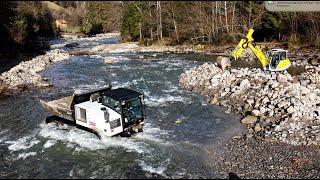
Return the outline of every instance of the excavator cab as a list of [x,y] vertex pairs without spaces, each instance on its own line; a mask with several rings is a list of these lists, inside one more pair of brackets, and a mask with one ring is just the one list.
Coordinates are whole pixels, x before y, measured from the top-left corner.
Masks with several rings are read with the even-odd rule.
[[287,69],[291,64],[287,56],[288,51],[283,49],[271,49],[267,54],[267,58],[269,59],[268,70],[273,71],[283,71]]

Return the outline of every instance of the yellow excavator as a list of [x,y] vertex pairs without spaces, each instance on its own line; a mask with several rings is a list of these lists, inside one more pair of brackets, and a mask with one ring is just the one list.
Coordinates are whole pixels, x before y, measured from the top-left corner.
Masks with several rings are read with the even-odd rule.
[[241,56],[245,49],[249,47],[250,49],[255,55],[258,58],[262,65],[264,70],[275,71],[284,71],[290,67],[291,63],[287,56],[288,51],[283,49],[272,49],[267,52],[267,56],[261,51],[260,47],[256,45],[253,38],[252,37],[254,30],[251,28],[246,36],[246,38],[241,40],[234,50],[232,51],[232,55],[235,60],[236,60]]

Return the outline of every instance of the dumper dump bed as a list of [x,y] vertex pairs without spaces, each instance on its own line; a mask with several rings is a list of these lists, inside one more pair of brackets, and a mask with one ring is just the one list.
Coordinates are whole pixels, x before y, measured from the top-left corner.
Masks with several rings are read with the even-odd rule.
[[53,115],[56,116],[72,121],[75,121],[74,117],[74,105],[77,104],[90,100],[90,96],[93,94],[97,93],[101,94],[107,91],[111,91],[111,85],[108,85],[108,86],[101,88],[97,90],[84,92],[75,92],[73,95],[54,100],[45,102],[47,101],[40,100],[41,105],[49,112]]
[[74,95],[66,97],[51,101],[46,102],[42,100],[40,100],[41,105],[49,112],[53,115],[66,119],[72,121],[74,121],[72,104],[74,97]]

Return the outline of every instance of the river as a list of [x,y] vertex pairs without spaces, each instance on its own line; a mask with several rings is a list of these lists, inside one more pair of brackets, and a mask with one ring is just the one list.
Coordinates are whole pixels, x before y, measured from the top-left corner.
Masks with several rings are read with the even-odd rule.
[[[109,53],[94,55],[71,56],[70,59],[48,66],[41,74],[52,82],[53,88],[26,91],[18,95],[0,100],[0,147],[1,154],[0,177],[5,178],[208,178],[219,177],[206,162],[208,154],[203,147],[209,145],[222,146],[230,137],[244,131],[244,126],[239,123],[239,117],[225,113],[225,108],[208,104],[202,96],[183,89],[178,85],[178,76],[184,71],[198,65],[212,61],[212,56],[202,54],[190,53],[148,52],[140,53],[125,52],[121,53]],[[114,88],[121,87],[130,88],[145,94],[146,116],[144,131],[129,138],[121,137],[105,137],[100,140],[93,134],[68,125],[58,126],[51,124],[45,124],[45,118],[50,115],[40,105],[39,99],[52,99],[68,95],[77,89],[93,89],[110,83]],[[94,44],[117,43],[116,38],[110,37],[106,39],[92,40],[70,40],[66,42],[78,42],[85,47],[90,47],[90,43]],[[105,60],[112,61],[112,64],[106,64]],[[174,122],[178,120],[183,122],[179,124]]]

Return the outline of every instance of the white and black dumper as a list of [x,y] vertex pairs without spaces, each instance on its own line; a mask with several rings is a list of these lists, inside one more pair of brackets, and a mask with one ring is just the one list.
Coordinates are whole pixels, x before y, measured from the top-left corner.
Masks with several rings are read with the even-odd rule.
[[74,93],[70,96],[46,102],[42,100],[40,100],[43,107],[53,115],[46,119],[46,123],[55,122],[60,122],[68,124],[71,124],[94,133],[99,137],[104,136],[115,136],[113,135],[130,136],[135,132],[142,132],[145,116],[144,98],[143,94],[133,90],[122,88],[112,89],[110,85],[109,86],[88,92]]

